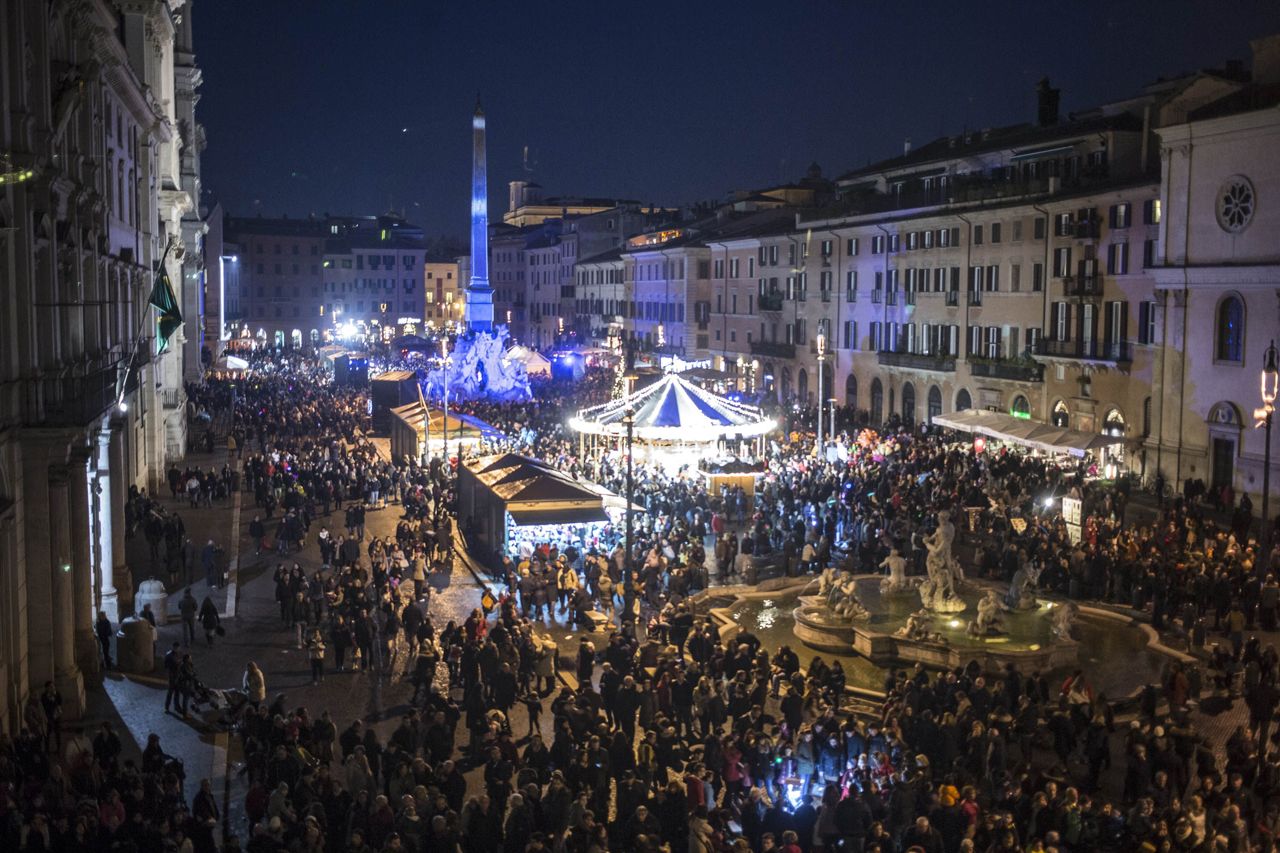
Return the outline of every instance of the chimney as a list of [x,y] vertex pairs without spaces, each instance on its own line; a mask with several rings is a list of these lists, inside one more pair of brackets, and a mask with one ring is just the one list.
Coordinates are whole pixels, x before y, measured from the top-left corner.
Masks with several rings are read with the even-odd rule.
[[1036,88],[1038,109],[1037,110],[1037,122],[1039,126],[1046,127],[1058,124],[1059,112],[1060,91],[1051,87],[1047,76],[1039,81]]
[[909,155],[911,151],[912,145],[911,139],[909,137],[904,140],[903,147],[903,156]]
[[1249,43],[1252,51],[1252,83],[1256,86],[1271,86],[1280,84],[1280,33],[1253,40]]

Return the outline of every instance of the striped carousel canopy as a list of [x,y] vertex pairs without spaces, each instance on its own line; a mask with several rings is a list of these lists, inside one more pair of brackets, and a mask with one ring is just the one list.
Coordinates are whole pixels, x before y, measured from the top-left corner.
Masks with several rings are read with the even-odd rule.
[[632,394],[579,412],[569,423],[571,428],[586,434],[613,436],[626,436],[628,412],[633,416],[634,439],[652,441],[710,442],[722,439],[751,438],[770,433],[778,425],[757,407],[733,401],[714,394],[674,374],[669,374],[659,381]]

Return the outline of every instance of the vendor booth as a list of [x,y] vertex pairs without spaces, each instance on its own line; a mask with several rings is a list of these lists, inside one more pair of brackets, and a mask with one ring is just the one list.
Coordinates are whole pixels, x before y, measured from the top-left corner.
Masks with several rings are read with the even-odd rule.
[[537,376],[549,378],[551,374],[551,361],[540,353],[523,346],[518,345],[508,350],[508,357],[514,362],[523,362],[528,376],[533,377]]
[[1064,428],[986,410],[966,410],[945,415],[935,415],[931,421],[935,425],[1005,441],[1050,453],[1065,454],[1081,457],[1092,451],[1123,443],[1124,437]]
[[420,396],[416,373],[404,370],[392,370],[375,376],[371,381],[370,398],[373,406],[372,421],[374,432],[381,435],[387,434],[391,430],[392,410],[418,400]]
[[580,434],[580,450],[585,456],[587,440],[592,443],[592,449],[622,447],[628,432],[628,412],[631,418],[631,432],[637,458],[650,458],[668,468],[696,465],[700,459],[716,454],[718,447],[738,456],[761,455],[764,437],[778,425],[757,407],[727,399],[698,386],[679,375],[668,374],[656,382],[631,394],[598,406],[582,410],[568,424]]
[[616,518],[626,511],[616,496],[597,485],[576,479],[535,459],[511,453],[469,459],[460,467],[458,480],[459,512],[471,551],[492,570],[500,567],[504,554],[531,554],[541,543],[555,544],[562,550],[572,545],[580,550],[608,547],[607,535]]
[[429,422],[426,409],[420,401],[390,409],[389,424],[392,459],[413,459],[423,462],[429,455],[441,453],[444,449],[446,425],[448,429],[447,441],[451,455],[486,438],[501,438],[500,433],[484,422],[471,416],[450,412],[447,420],[440,409],[431,409]]
[[719,495],[723,489],[741,487],[748,499],[748,506],[754,506],[754,497],[759,479],[765,474],[766,466],[762,461],[750,461],[733,458],[725,459],[701,459],[698,466],[699,472],[706,478],[708,494]]

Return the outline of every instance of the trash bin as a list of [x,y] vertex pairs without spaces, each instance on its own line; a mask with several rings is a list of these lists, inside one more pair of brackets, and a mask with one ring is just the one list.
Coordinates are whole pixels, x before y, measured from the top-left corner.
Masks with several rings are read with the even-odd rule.
[[117,641],[117,663],[122,671],[137,674],[147,674],[153,671],[155,664],[155,629],[145,620],[134,617],[128,617],[121,621],[116,637]]
[[167,624],[168,611],[167,606],[168,595],[164,584],[156,579],[148,579],[140,584],[135,600],[136,611],[140,614],[145,604],[151,604],[151,610],[155,617],[157,626],[163,626]]

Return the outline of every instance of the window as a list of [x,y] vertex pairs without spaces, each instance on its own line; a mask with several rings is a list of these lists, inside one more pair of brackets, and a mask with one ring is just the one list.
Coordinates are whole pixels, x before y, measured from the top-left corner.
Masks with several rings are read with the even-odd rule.
[[724,279],[724,264],[723,260],[714,260],[714,277],[717,279]]
[[1239,363],[1243,360],[1244,304],[1238,296],[1229,295],[1219,303],[1217,315],[1215,356],[1216,360]]
[[999,265],[993,264],[987,267],[985,290],[992,292],[999,290]]
[[1019,219],[1012,222],[1012,242],[1020,242],[1023,238],[1023,221]]
[[1137,333],[1139,344],[1156,344],[1156,302],[1148,300],[1139,302],[1138,328]]
[[1011,264],[1010,271],[1010,288],[1011,292],[1020,292],[1020,276],[1021,268],[1020,264]]
[[1056,236],[1071,236],[1073,233],[1073,223],[1072,214],[1068,213],[1061,213],[1056,218],[1056,225],[1055,232]]
[[1000,243],[1002,238],[1002,224],[998,222],[990,224],[990,240],[992,244]]
[[1111,229],[1125,229],[1129,227],[1131,223],[1131,205],[1128,203],[1121,203],[1111,206],[1110,211],[1109,221]]
[[975,225],[973,228],[973,245],[982,245],[984,238],[984,227],[981,225]]
[[1149,225],[1158,224],[1161,220],[1161,199],[1150,199],[1144,202],[1144,224]]
[[1054,273],[1055,277],[1062,278],[1071,275],[1071,247],[1060,247],[1054,249]]
[[938,246],[943,248],[952,246],[950,236],[950,229],[938,229],[937,237]]
[[[848,238],[846,241],[846,256],[857,256],[859,249],[859,242],[858,238]],[[774,246],[774,258],[776,263],[777,249]]]
[[730,259],[729,270],[729,278],[739,278],[739,259],[735,258]]
[[896,253],[900,251],[900,234],[895,233],[895,234],[890,235],[889,240],[888,251],[891,253]]
[[1046,226],[1044,217],[1036,217],[1033,221],[1033,239],[1038,240],[1042,240],[1045,238]]
[[1128,273],[1128,242],[1121,243],[1113,243],[1108,246],[1107,270],[1109,275],[1122,275]]
[[748,269],[747,278],[754,277],[755,273],[755,257],[748,257]]
[[830,257],[832,253],[832,249],[833,241],[828,239],[821,242],[821,253],[824,258]]
[[928,249],[933,248],[934,242],[934,231],[929,230],[924,232],[923,233],[923,248]]
[[1156,241],[1153,239],[1146,239],[1143,245],[1143,269],[1149,269],[1155,266],[1155,253]]
[[857,270],[849,270],[846,275],[846,301],[854,303],[857,299]]
[[875,235],[872,239],[872,254],[883,254],[885,250],[885,237],[882,235]]
[[1044,265],[1038,262],[1033,264],[1033,273],[1032,288],[1033,292],[1042,292],[1044,285]]
[[1065,302],[1054,302],[1051,307],[1051,330],[1053,334],[1053,339],[1057,341],[1066,341],[1070,339],[1070,304]]
[[856,338],[856,321],[845,321],[843,325],[843,348],[848,349],[852,349]]
[[986,327],[986,339],[985,354],[987,358],[994,359],[999,359],[1001,356],[1001,328],[997,326]]
[[915,250],[920,247],[919,238],[920,240],[919,232],[914,231],[908,233],[907,246],[908,250]]

